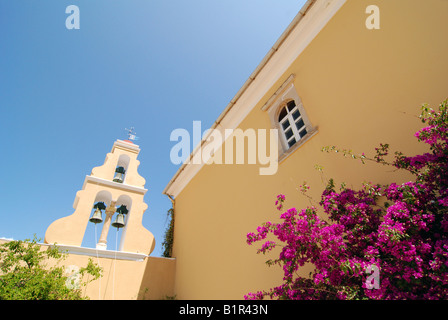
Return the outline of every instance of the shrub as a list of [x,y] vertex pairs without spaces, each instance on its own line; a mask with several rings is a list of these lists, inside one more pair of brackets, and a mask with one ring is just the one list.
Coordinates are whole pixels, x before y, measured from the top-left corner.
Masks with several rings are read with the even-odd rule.
[[[89,282],[101,277],[102,269],[94,264],[90,258],[87,266],[79,270],[79,280],[75,277],[67,276],[66,267],[57,265],[67,256],[56,246],[52,246],[44,250],[37,242],[37,238],[31,239],[10,241],[0,245],[0,300],[82,300],[87,298],[82,295],[81,289],[86,286]],[[93,277],[87,282],[82,278],[86,273]],[[55,262],[54,266],[48,267],[46,263],[51,260]]]
[[[257,253],[266,253],[277,246],[282,246],[279,258],[267,261],[267,265],[280,265],[283,269],[283,284],[272,289],[246,294],[245,299],[262,299],[266,297],[275,299],[448,299],[448,147],[448,121],[447,100],[440,104],[438,112],[427,105],[423,105],[420,119],[427,125],[415,134],[418,140],[429,145],[429,152],[414,156],[407,156],[395,151],[394,162],[385,161],[390,146],[382,143],[372,159],[363,154],[357,156],[350,151],[330,147],[322,148],[327,152],[340,152],[362,162],[371,161],[409,171],[416,179],[402,184],[375,185],[365,182],[360,190],[353,190],[344,185],[337,191],[331,179],[323,192],[318,206],[297,210],[293,207],[283,211],[285,195],[277,195],[276,208],[281,211],[280,223],[267,222],[257,228],[257,233],[247,233],[247,241],[249,245],[259,241],[264,241]],[[307,278],[296,273],[306,263],[313,263],[314,269]],[[318,207],[327,215],[328,219],[319,219]],[[266,240],[269,233],[275,236],[278,241]],[[305,183],[301,189],[304,195],[309,188]]]

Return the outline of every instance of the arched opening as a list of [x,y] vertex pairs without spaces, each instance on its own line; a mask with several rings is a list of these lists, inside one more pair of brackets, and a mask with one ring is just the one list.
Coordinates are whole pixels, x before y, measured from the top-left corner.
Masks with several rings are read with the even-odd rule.
[[[92,204],[91,209],[88,216],[87,214],[85,219],[89,220],[86,228],[81,246],[91,248],[96,248],[104,223],[105,217],[105,213],[106,209],[110,206],[112,199],[111,192],[104,190],[98,192]],[[92,221],[98,208],[101,212],[101,221],[97,220],[97,222]],[[103,209],[101,203],[105,204]]]
[[[127,229],[132,207],[132,200],[129,196],[125,195],[120,195],[116,201],[115,205],[116,211],[112,219],[112,223],[110,227],[110,231],[107,238],[108,248],[110,250],[115,250],[122,251],[124,244]],[[121,222],[124,224],[120,227]],[[117,221],[117,227],[115,224]]]
[[124,183],[126,175],[126,172],[128,168],[130,160],[130,157],[124,154],[123,154],[119,156],[119,157],[115,171],[113,181],[119,183]]

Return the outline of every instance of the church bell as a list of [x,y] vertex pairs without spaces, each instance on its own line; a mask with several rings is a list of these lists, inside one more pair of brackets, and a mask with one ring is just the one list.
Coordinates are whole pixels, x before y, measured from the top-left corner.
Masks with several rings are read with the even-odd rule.
[[103,202],[98,202],[98,203],[94,205],[95,210],[92,216],[89,220],[90,222],[95,223],[95,224],[100,223],[103,221],[102,216],[102,212],[101,210],[106,208],[106,207]]
[[128,211],[125,205],[121,205],[117,210],[117,214],[118,213],[115,220],[112,224],[112,226],[118,228],[116,229],[122,228],[125,226],[124,215],[128,213]]
[[124,179],[125,170],[123,166],[122,168],[121,166],[116,168],[115,173],[113,180],[114,182],[123,183]]

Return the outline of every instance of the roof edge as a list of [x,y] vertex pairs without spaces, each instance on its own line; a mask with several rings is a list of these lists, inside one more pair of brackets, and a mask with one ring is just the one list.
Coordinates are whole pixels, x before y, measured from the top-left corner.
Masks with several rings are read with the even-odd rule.
[[[308,0],[271,48],[262,60],[243,85],[218,117],[210,128],[209,134],[220,124],[240,98],[247,90],[261,72],[286,40],[303,19],[316,4],[317,2],[321,3],[325,0]],[[174,183],[183,172],[187,166],[191,165],[191,161],[196,153],[202,146],[209,136],[206,135],[195,148],[177,171],[164,189],[162,193],[170,197],[175,197],[182,191],[183,187],[175,193],[171,189]],[[329,17],[320,18],[328,21],[347,0],[327,0],[327,5],[323,6],[325,10],[331,2],[336,3],[336,10],[332,11]],[[194,165],[194,169],[189,173],[190,179],[199,171],[202,166]],[[319,24],[319,26],[324,27]]]

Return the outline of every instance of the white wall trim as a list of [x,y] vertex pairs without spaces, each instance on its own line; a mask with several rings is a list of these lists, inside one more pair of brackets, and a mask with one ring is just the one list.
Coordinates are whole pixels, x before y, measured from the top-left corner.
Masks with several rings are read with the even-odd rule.
[[55,246],[65,253],[78,255],[82,255],[103,258],[122,260],[139,261],[143,261],[149,255],[139,253],[127,252],[91,248],[74,246],[69,245],[57,244],[48,244],[40,243],[40,245],[45,246]]

